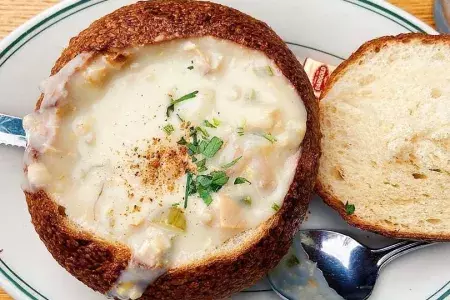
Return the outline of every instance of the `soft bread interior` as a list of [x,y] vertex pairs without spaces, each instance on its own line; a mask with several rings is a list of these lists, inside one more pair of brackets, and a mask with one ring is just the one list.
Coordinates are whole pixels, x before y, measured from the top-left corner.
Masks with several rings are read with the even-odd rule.
[[370,46],[340,71],[320,104],[323,155],[320,161],[319,180],[323,192],[343,203],[355,204],[355,215],[361,224],[370,226],[380,231],[390,231],[405,232],[410,235],[444,235],[450,233],[450,55],[450,46],[448,42],[425,43],[419,38],[404,43],[394,40]]

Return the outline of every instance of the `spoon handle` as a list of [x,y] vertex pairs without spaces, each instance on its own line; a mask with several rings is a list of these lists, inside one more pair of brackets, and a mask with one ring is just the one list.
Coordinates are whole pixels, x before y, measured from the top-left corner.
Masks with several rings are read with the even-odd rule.
[[379,249],[375,249],[371,251],[377,260],[377,265],[380,269],[393,260],[405,254],[418,249],[431,245],[436,244],[436,243],[423,242],[419,241],[404,241]]

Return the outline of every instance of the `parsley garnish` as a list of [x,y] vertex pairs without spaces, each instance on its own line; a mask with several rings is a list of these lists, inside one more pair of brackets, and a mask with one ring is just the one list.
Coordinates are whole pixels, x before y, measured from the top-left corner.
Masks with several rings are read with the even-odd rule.
[[207,127],[213,128],[217,128],[221,123],[219,119],[213,118],[212,122],[208,121],[209,120],[204,120],[204,125]]
[[352,215],[354,213],[355,209],[355,205],[351,204],[350,205],[347,201],[345,205],[345,210],[347,215]]
[[184,137],[182,137],[177,143],[177,144],[182,145],[187,145],[188,144]]
[[207,175],[199,175],[195,177],[187,188],[187,194],[191,195],[197,192],[204,202],[208,207],[213,201],[211,194],[213,192],[217,192],[228,182],[229,178],[224,171],[214,171]]
[[234,182],[235,185],[247,183],[251,184],[251,182],[245,178],[241,177],[237,177]]
[[204,120],[204,125],[207,127],[212,128],[216,128],[216,126],[207,120]]
[[196,130],[201,133],[203,138],[205,139],[209,137],[210,136],[206,129],[200,127],[196,127]]
[[238,127],[237,130],[237,132],[239,136],[243,136],[244,134],[244,127]]
[[250,196],[246,196],[240,201],[244,204],[250,206],[252,204],[252,200]]
[[286,261],[286,263],[287,267],[291,268],[299,264],[300,262],[298,258],[294,255],[291,255]]
[[208,140],[202,140],[199,145],[199,153],[203,153],[203,152],[206,148],[208,144]]
[[206,165],[206,159],[203,159],[197,162],[196,163],[197,167],[197,171],[199,172],[203,172],[207,170]]
[[219,138],[215,136],[208,142],[203,151],[200,152],[206,157],[209,158],[211,158],[219,151],[223,144],[223,141]]
[[269,76],[273,76],[274,74],[273,70],[272,70],[271,66],[267,66],[267,73]]
[[167,117],[170,117],[170,114],[174,111],[175,107],[175,105],[186,100],[188,100],[194,98],[195,98],[198,93],[198,91],[194,91],[179,98],[175,100],[171,100],[171,102],[167,109],[166,113]]
[[187,69],[192,70],[194,69],[194,66],[188,66]]
[[281,207],[277,204],[275,202],[272,206],[272,209],[276,211],[278,211],[280,208]]
[[243,156],[240,156],[229,163],[222,165],[221,168],[226,169],[231,167],[237,163],[242,157]]
[[167,125],[163,127],[163,129],[167,135],[171,135],[172,132],[174,132],[174,128],[171,124],[167,124]]
[[278,140],[270,133],[266,133],[261,136],[263,137],[272,143],[272,144]]

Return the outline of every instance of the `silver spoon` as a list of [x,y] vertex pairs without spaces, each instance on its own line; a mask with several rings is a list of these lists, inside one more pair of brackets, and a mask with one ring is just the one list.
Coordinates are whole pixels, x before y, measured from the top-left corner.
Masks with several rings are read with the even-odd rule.
[[[301,231],[295,236],[293,248],[303,248],[310,260],[316,263],[318,268],[322,271],[323,277],[331,288],[335,290],[339,295],[348,300],[360,300],[367,299],[371,294],[380,270],[383,266],[402,255],[417,249],[430,245],[431,243],[416,241],[404,241],[379,249],[371,249],[361,244],[350,237],[340,233],[324,230],[309,230],[307,231]],[[269,280],[274,290],[281,296],[286,299],[294,299],[298,297],[295,296],[289,296],[292,292],[292,288],[285,284],[290,280],[292,285],[292,278],[299,277],[298,275],[287,274],[293,270],[286,270],[290,264],[284,264],[282,279],[279,278],[282,273],[278,270],[269,274]],[[286,258],[285,262],[289,263],[289,259],[292,261],[292,257]],[[297,291],[299,298],[306,299]],[[300,250],[296,249],[292,253],[298,253]],[[298,264],[303,259],[299,258]]]

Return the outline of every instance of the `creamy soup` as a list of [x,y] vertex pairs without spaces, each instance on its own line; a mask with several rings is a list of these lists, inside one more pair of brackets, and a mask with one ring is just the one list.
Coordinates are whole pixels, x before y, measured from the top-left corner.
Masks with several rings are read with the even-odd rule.
[[123,299],[138,298],[149,283],[170,268],[182,265],[205,256],[234,236],[267,220],[280,208],[294,176],[306,127],[306,110],[296,90],[271,60],[261,53],[228,41],[206,37],[196,39],[171,41],[145,47],[131,48],[118,54],[98,55],[83,53],[66,65],[61,71],[44,82],[42,87],[44,98],[40,110],[23,119],[29,142],[25,158],[27,181],[24,188],[29,191],[44,189],[52,199],[65,208],[66,215],[74,224],[103,238],[128,245],[134,255],[129,269],[123,274],[110,294]]

